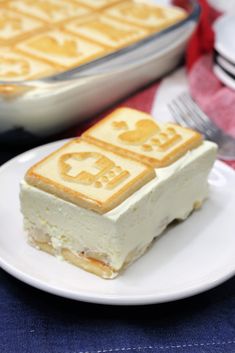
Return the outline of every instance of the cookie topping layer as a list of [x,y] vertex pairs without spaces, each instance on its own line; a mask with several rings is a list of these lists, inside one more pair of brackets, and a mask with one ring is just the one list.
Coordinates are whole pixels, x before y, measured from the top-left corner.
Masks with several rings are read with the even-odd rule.
[[187,152],[201,144],[202,140],[202,135],[190,129],[184,128],[173,123],[163,124],[157,123],[150,115],[133,109],[126,108],[122,108],[115,111],[97,124],[92,127],[83,134],[84,139],[124,156],[128,156],[140,162],[145,163],[153,167],[164,167],[175,161]]
[[26,173],[26,181],[30,184],[55,195],[65,200],[95,211],[99,213],[104,213],[118,205],[142,186],[155,177],[155,173],[153,169],[137,161],[116,154],[89,143],[80,139],[75,139],[34,166]]
[[[19,51],[26,61],[37,60],[43,65],[51,65],[51,71],[38,71],[37,76],[12,74],[12,81],[40,78],[53,75],[87,63],[107,55],[127,46],[137,42],[153,33],[181,20],[186,17],[186,11],[173,6],[163,7],[155,6],[145,1],[106,0],[5,0],[0,2],[0,51],[7,50],[14,53]],[[21,58],[19,58],[19,66],[22,66]]]

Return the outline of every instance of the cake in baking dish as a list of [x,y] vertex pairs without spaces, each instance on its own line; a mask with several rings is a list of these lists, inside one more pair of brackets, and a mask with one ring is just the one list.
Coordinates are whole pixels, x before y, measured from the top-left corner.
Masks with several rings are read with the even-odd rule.
[[175,219],[182,220],[188,217],[193,210],[199,208],[208,195],[208,185],[207,178],[216,157],[216,146],[213,142],[204,141],[199,133],[171,123],[167,124],[159,124],[148,114],[128,108],[120,108],[85,132],[81,137],[70,141],[35,165],[28,170],[21,184],[21,209],[24,219],[24,226],[28,236],[29,243],[39,249],[50,253],[103,278],[114,278],[130,264],[144,254],[155,238]]
[[171,6],[158,6],[145,1],[130,0],[28,0],[5,0],[0,2],[0,51],[4,53],[4,57],[0,56],[0,81],[24,81],[53,75],[90,62],[126,47],[185,18],[187,13],[180,8]]

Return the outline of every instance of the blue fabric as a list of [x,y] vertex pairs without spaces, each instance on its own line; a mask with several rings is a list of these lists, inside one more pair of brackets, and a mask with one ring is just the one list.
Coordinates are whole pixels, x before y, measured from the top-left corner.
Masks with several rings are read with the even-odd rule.
[[[150,353],[166,352],[171,353],[235,353],[235,278],[212,290],[200,295],[180,301],[166,304],[137,307],[119,307],[95,305],[72,301],[54,296],[35,289],[17,280],[0,269],[0,353],[123,353],[145,352]],[[20,152],[18,148],[10,150],[2,148],[0,154],[0,163]]]
[[66,353],[93,352],[98,353],[137,352],[156,353],[160,352],[179,353],[235,353],[235,278],[215,289],[201,295],[174,303],[137,307],[119,307],[95,305],[72,301],[47,294],[23,284],[1,270],[0,275],[0,353]]

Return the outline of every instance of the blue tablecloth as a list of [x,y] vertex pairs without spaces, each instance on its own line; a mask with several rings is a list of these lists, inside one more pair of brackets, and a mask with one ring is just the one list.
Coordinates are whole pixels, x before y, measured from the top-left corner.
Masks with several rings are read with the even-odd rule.
[[[119,307],[95,305],[72,301],[47,294],[22,283],[0,270],[0,353],[127,353],[141,352],[152,353],[164,352],[173,353],[235,353],[235,278],[212,290],[200,295],[180,301],[166,304],[137,307]],[[14,155],[20,152],[20,148],[9,148],[0,146],[0,164]]]

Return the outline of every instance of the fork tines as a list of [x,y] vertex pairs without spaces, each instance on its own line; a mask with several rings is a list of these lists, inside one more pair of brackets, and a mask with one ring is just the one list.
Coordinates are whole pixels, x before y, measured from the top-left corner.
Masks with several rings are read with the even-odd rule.
[[188,93],[182,93],[171,102],[167,105],[175,121],[179,124],[193,129],[198,131],[204,135],[207,139],[217,143],[219,147],[219,151],[218,156],[225,160],[231,160],[235,159],[235,139],[221,130],[199,107],[193,100]]

